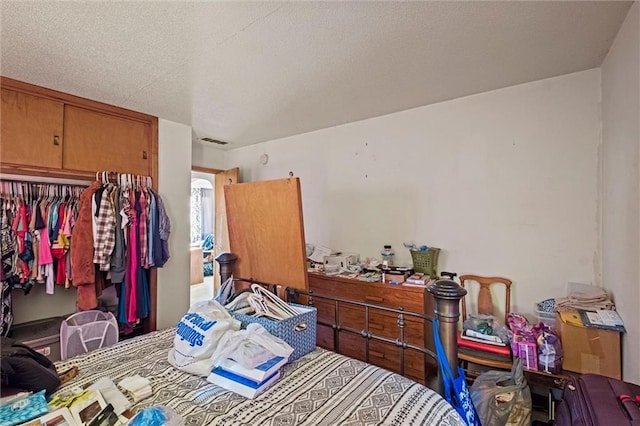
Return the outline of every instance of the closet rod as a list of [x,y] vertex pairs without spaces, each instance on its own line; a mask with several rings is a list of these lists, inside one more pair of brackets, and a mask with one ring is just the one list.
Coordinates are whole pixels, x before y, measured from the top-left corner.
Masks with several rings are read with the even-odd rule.
[[145,184],[149,187],[153,187],[153,180],[151,176],[147,175],[140,175],[127,173],[123,173],[107,171],[100,171],[95,173],[95,177],[96,181],[108,182],[120,184],[122,179],[130,179],[132,183],[141,183]]
[[0,181],[8,181],[27,182],[47,184],[69,185],[74,186],[86,186],[90,185],[94,181],[88,180],[81,180],[60,178],[37,176],[16,174],[12,174],[0,173]]

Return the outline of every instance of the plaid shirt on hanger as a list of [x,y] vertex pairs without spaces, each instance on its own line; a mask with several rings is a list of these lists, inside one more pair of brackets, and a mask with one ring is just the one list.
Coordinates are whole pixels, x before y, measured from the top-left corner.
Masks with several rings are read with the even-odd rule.
[[99,209],[96,221],[96,235],[97,239],[95,243],[94,258],[94,263],[99,264],[101,272],[110,270],[110,261],[111,255],[115,246],[115,213],[111,199],[110,192],[115,188],[112,184],[103,191]]
[[140,208],[140,216],[138,225],[139,227],[139,234],[140,260],[140,265],[147,269],[149,268],[148,255],[148,244],[147,223],[149,207],[148,206],[148,195],[145,188],[140,188],[139,204]]

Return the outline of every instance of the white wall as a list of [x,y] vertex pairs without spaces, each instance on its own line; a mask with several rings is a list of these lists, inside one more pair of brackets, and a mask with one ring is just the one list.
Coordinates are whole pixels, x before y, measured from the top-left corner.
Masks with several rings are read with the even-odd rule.
[[203,143],[196,140],[192,142],[192,165],[197,166],[215,169],[224,170],[225,160],[225,152],[210,145],[206,145]]
[[64,286],[56,286],[53,295],[46,294],[44,283],[36,283],[27,296],[20,290],[14,290],[12,293],[12,307],[14,318],[14,324],[18,324],[31,321],[58,316],[67,316],[72,313],[76,312],[77,293],[75,287],[68,289],[64,289]]
[[193,171],[191,171],[191,181],[193,182],[194,180],[201,179],[206,181],[210,183],[212,189],[215,185],[215,175],[208,173]]
[[630,10],[602,66],[602,114],[603,136],[602,162],[603,178],[603,196],[602,200],[603,218],[602,230],[603,278],[604,285],[612,290],[618,310],[625,322],[627,334],[623,336],[623,374],[625,380],[640,384],[640,197],[639,193],[640,177],[639,169],[640,159],[640,5],[636,2]]
[[[505,276],[514,280],[512,302],[514,310],[531,313],[535,301],[564,294],[567,281],[598,283],[600,278],[598,195],[598,148],[600,141],[600,71],[596,69],[489,92],[235,150],[227,152],[226,168],[239,166],[243,182],[286,177],[290,171],[301,178],[306,241],[326,245],[338,250],[359,252],[361,257],[378,256],[383,244],[392,244],[400,261],[410,262],[409,252],[402,248],[402,242],[411,240],[443,248],[438,270]],[[269,164],[261,166],[258,158],[264,153],[269,154]]]
[[159,153],[158,157],[159,183],[159,193],[163,199],[171,223],[170,252],[171,257],[164,267],[158,269],[157,298],[158,307],[157,314],[157,328],[159,329],[175,325],[188,309],[190,296],[189,284],[190,264],[189,239],[190,231],[190,192],[191,148],[191,127],[159,118]]

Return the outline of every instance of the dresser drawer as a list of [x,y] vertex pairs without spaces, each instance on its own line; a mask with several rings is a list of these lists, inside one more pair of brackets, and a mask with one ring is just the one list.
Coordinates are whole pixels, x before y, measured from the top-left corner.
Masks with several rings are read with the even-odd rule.
[[[400,328],[398,325],[398,318],[395,314],[386,312],[370,316],[369,323],[369,328],[371,332],[377,335],[391,339],[396,339],[400,338]],[[412,318],[405,316],[404,336],[404,340],[417,346],[422,346],[424,343],[424,320]]]
[[424,305],[423,296],[421,293],[403,291],[404,287],[398,287],[386,285],[380,285],[378,286],[371,286],[366,289],[366,293],[362,294],[362,301],[366,303],[378,305],[396,309],[401,307],[407,311],[422,313]]
[[326,349],[330,351],[335,351],[333,329],[330,327],[318,324],[316,332],[316,338],[317,346]]
[[[422,313],[424,308],[425,290],[420,288],[404,286],[393,286],[383,283],[373,283],[354,280],[349,280],[341,278],[325,277],[313,274],[309,274],[309,288],[313,293],[372,304],[396,309],[400,307],[408,311]],[[319,298],[314,298],[314,303],[318,300],[322,300]]]
[[317,309],[319,322],[324,322],[331,325],[335,324],[338,322],[343,326],[347,326],[351,328],[359,329],[363,329],[365,325],[365,318],[364,307],[344,303],[340,303],[338,307],[338,321],[336,321],[335,306],[333,303],[317,298],[314,301],[314,305]]
[[[370,342],[369,362],[393,372],[400,373],[400,348],[394,345],[381,342],[374,342]],[[424,368],[425,370],[424,359],[425,355],[420,352],[408,349],[404,349],[404,358],[405,376],[411,377],[414,380],[424,383]]]

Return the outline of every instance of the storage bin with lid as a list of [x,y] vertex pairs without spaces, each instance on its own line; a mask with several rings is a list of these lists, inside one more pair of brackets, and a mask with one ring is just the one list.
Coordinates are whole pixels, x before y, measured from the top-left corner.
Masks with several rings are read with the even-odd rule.
[[60,326],[62,322],[66,317],[64,316],[59,316],[32,321],[19,324],[13,326],[10,336],[15,341],[26,345],[49,358],[53,362],[61,360],[60,337]]
[[555,303],[551,304],[549,302],[553,299],[549,299],[545,301],[534,304],[534,314],[536,318],[535,324],[542,322],[555,329],[556,324],[556,320]]

